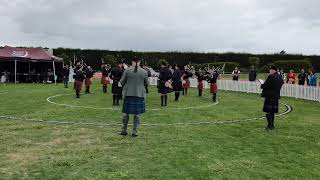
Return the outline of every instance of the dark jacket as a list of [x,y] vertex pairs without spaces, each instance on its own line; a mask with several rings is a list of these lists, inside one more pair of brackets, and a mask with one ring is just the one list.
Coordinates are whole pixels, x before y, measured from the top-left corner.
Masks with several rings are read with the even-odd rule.
[[70,68],[64,67],[63,70],[63,76],[65,77],[69,77],[70,72]]
[[252,69],[249,73],[249,81],[256,81],[257,76],[257,72],[253,70]]
[[77,70],[75,76],[75,80],[77,81],[81,81],[82,83],[85,78],[84,74],[83,74],[82,70]]
[[85,68],[85,72],[84,70],[85,76],[87,78],[92,78],[93,76],[93,74],[94,72],[88,68]]
[[167,87],[166,88],[165,83],[171,79],[172,79],[172,75],[171,71],[167,68],[162,68],[160,71],[158,83],[158,93],[165,94],[167,94],[169,91],[169,87]]
[[266,98],[269,99],[280,99],[280,93],[282,86],[284,82],[283,81],[282,76],[277,73],[275,73],[270,75],[269,75],[265,83],[261,85],[262,90],[263,88],[262,94],[261,96]]

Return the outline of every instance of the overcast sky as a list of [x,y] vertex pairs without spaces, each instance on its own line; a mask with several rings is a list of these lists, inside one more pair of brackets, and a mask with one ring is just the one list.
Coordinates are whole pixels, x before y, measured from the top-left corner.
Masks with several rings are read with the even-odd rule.
[[272,53],[284,50],[288,53],[320,54],[320,0],[199,0],[69,0],[0,0],[0,45],[23,46],[45,46],[53,48],[58,47],[110,49],[115,50],[160,51],[188,51],[211,52],[225,52],[229,51],[257,53]]

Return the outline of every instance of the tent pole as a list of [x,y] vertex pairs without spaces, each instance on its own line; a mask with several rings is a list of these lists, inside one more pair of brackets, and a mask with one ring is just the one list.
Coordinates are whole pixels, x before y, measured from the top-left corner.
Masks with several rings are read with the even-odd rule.
[[56,77],[55,66],[55,62],[53,60],[53,70],[54,76],[55,86],[56,84]]
[[17,82],[17,60],[15,60],[15,85]]

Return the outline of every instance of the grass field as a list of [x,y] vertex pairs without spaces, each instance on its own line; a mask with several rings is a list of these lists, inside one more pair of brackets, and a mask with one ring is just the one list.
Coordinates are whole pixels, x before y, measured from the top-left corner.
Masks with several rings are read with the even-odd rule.
[[[139,138],[122,137],[117,134],[120,129],[121,117],[121,108],[112,107],[111,94],[101,94],[100,83],[94,82],[92,94],[76,99],[71,88],[65,89],[60,85],[29,85],[25,84],[13,85],[0,85],[0,116],[13,116],[26,120],[15,120],[3,117],[0,120],[0,179],[318,179],[320,175],[320,131],[319,103],[286,98],[281,99],[281,102],[291,105],[294,109],[291,113],[276,119],[276,130],[270,132],[264,131],[265,121],[259,120],[233,124],[229,123],[223,124],[219,123],[228,120],[242,120],[265,116],[261,111],[263,101],[259,95],[221,91],[218,96],[219,104],[213,104],[210,100],[210,95],[207,90],[202,98],[196,96],[196,89],[191,89],[188,96],[182,98],[180,102],[175,103],[171,94],[168,108],[159,108],[160,98],[155,88],[151,88],[147,98],[147,113],[142,116],[141,121],[144,125],[139,128]],[[51,123],[27,121],[28,119],[48,121],[56,121]],[[177,124],[178,123],[200,123],[199,125]],[[281,105],[281,112],[286,111],[285,107]],[[94,123],[88,125],[80,123]],[[48,96],[51,103],[47,101]]]

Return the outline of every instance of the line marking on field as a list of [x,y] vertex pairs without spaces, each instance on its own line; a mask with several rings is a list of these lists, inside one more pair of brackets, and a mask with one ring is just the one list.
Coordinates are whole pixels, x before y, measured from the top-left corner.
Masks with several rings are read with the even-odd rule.
[[[97,123],[79,122],[75,122],[55,121],[38,119],[24,118],[19,118],[19,117],[0,115],[0,119],[7,120],[23,121],[32,122],[45,123],[49,124],[70,125],[76,125],[97,126],[106,126],[113,127],[111,126],[117,127],[123,125],[120,123],[116,123],[112,124],[106,123]],[[262,120],[266,118],[264,117],[257,117],[255,118],[251,118],[240,120],[233,120],[213,121],[209,122],[211,121],[184,123],[170,123],[164,124],[166,123],[156,124],[141,124],[139,125],[148,127],[154,126],[186,126],[199,125],[220,124],[231,124],[247,122],[258,120]],[[289,105],[284,103],[279,103],[286,107],[286,111],[280,114],[277,114],[276,117],[278,117],[286,115],[292,112],[292,106]]]
[[[52,100],[53,99],[57,97],[73,95],[74,94],[59,94],[57,95],[51,96],[46,99],[47,102],[58,106],[63,106],[73,108],[83,108],[87,109],[104,110],[108,110],[117,111],[122,110],[119,108],[115,108],[117,107],[111,108],[103,108],[87,106],[69,105],[70,104],[57,103]],[[159,108],[149,109],[145,109],[148,111],[153,111],[170,110],[180,110],[197,109],[206,108],[220,104],[218,100],[217,102],[209,104],[209,105],[202,106],[190,107],[172,108],[162,108],[164,109]]]

